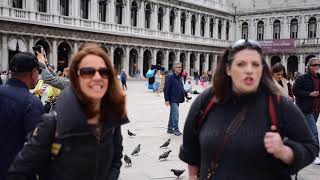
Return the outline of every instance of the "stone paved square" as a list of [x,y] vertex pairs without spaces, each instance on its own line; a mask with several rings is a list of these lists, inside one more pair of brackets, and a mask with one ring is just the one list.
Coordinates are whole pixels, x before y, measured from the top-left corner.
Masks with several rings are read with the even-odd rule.
[[[187,165],[178,158],[179,148],[182,142],[182,136],[170,135],[166,133],[169,114],[169,107],[166,107],[164,103],[163,93],[159,96],[155,93],[149,92],[146,88],[146,81],[128,81],[127,102],[128,114],[131,122],[129,124],[122,126],[123,142],[124,148],[123,152],[131,158],[132,158],[132,167],[126,167],[124,162],[121,171],[120,180],[151,180],[155,179],[172,180],[176,178],[170,170],[171,169],[187,169],[180,177],[180,179],[184,180],[188,179]],[[320,166],[310,165],[299,173],[298,180],[319,180],[320,174]],[[180,114],[179,127],[181,131],[183,130],[184,122],[190,107],[197,95],[192,95],[193,99],[180,105]],[[158,160],[160,154],[171,149],[172,151],[167,160],[163,161]],[[139,144],[141,144],[141,150],[138,156],[131,156],[132,150]],[[171,142],[168,148],[160,149],[160,146],[169,138],[171,138]],[[137,135],[134,137],[129,137],[127,133],[128,129]]]

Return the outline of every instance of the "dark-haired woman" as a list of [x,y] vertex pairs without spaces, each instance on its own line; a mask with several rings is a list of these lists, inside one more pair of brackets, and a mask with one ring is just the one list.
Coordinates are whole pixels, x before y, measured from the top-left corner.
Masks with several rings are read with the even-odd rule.
[[272,76],[276,86],[280,92],[282,96],[289,98],[289,100],[293,101],[294,99],[294,97],[292,91],[292,86],[290,82],[286,79],[287,75],[286,74],[285,67],[280,63],[275,63],[271,68],[271,70]]
[[[183,140],[179,155],[180,159],[187,163],[189,168],[189,179],[193,180],[198,178],[202,180],[206,179],[223,180],[291,180],[291,174],[295,173],[312,162],[317,154],[319,148],[315,143],[306,124],[302,113],[293,103],[286,98],[281,97],[279,102],[273,102],[273,106],[268,105],[269,97],[275,100],[280,93],[275,86],[268,67],[263,57],[261,47],[258,42],[249,40],[239,40],[224,53],[214,77],[212,88],[205,91],[197,98],[191,107],[184,127]],[[199,112],[206,108],[209,100],[214,102],[203,121],[198,120],[203,116]],[[276,112],[269,114],[268,107],[273,107]],[[272,121],[277,117],[279,121]]]
[[87,180],[91,179],[104,180],[117,180],[120,172],[122,153],[122,138],[120,125],[128,123],[125,106],[125,97],[108,56],[97,44],[86,44],[78,53],[73,56],[69,71],[70,81],[71,86],[65,89],[58,98],[56,106],[56,113],[47,114],[42,117],[42,123],[34,130],[32,138],[24,147],[18,155],[9,170],[8,179],[28,179],[40,173],[40,179],[49,180]]

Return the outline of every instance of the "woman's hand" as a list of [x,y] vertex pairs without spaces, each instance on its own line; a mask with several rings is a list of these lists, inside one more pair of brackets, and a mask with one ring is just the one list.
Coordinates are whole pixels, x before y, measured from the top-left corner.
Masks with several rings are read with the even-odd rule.
[[[265,135],[264,140],[264,144],[266,149],[268,153],[272,154],[275,158],[282,160],[283,162],[287,164],[291,164],[293,161],[294,157],[293,152],[291,148],[283,144],[282,138],[281,137],[278,132],[268,132]],[[271,126],[271,130],[273,131],[277,130],[275,126]]]

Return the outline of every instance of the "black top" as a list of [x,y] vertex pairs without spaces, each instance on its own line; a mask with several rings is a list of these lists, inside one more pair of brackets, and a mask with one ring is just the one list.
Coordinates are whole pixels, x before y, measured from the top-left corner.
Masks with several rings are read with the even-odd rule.
[[291,179],[289,174],[296,172],[304,167],[313,161],[319,149],[313,139],[304,120],[304,116],[293,103],[289,102],[286,98],[281,98],[280,109],[279,125],[282,135],[286,137],[285,144],[292,148],[294,152],[295,160],[293,164],[289,166],[286,165],[266,152],[263,141],[265,133],[269,131],[271,122],[267,108],[267,95],[260,91],[257,93],[244,96],[235,96],[230,100],[223,104],[215,104],[213,108],[209,111],[207,118],[203,124],[198,136],[194,130],[196,115],[206,101],[208,101],[210,91],[206,89],[195,101],[191,107],[184,128],[183,144],[179,155],[180,159],[189,164],[200,166],[200,179],[204,179],[207,174],[208,167],[224,136],[224,132],[235,115],[241,111],[242,107],[252,103],[249,109],[245,119],[235,135],[231,137],[225,148],[220,160],[219,166],[216,170],[216,172],[212,178],[216,180],[248,180],[252,179],[267,180],[280,180]]

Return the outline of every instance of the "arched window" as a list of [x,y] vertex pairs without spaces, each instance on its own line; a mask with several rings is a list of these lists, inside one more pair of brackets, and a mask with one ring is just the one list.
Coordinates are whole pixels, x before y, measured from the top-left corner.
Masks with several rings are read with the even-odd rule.
[[38,7],[38,11],[41,12],[47,12],[47,0],[37,0]]
[[136,1],[133,1],[131,5],[131,26],[132,26],[136,27],[137,25],[137,19],[138,7]]
[[150,23],[151,13],[151,5],[149,4],[146,5],[145,16],[145,28],[148,28],[149,30],[150,26],[151,21]]
[[60,14],[64,16],[69,16],[69,0],[60,0]]
[[213,38],[213,34],[214,24],[214,19],[212,18],[210,19],[209,30],[209,35],[212,39]]
[[88,19],[89,17],[89,0],[81,0],[80,3],[80,17],[84,19]]
[[242,25],[242,37],[241,35],[242,39],[248,39],[248,23],[246,22],[245,21]]
[[201,19],[200,28],[200,35],[203,36],[205,35],[205,18],[204,15]]
[[123,7],[123,3],[122,0],[117,0],[116,3],[116,23],[118,24],[122,24]]
[[99,4],[99,20],[103,22],[106,22],[106,2],[104,1],[100,1]]
[[185,34],[186,20],[186,16],[185,12],[182,12],[181,17],[181,34]]
[[163,30],[163,23],[164,11],[162,7],[159,7],[158,12],[158,30],[161,30],[159,31]]
[[229,40],[229,29],[230,29],[229,25],[229,21],[227,21],[226,24],[226,40]]
[[170,27],[170,32],[174,32],[174,30],[175,26],[174,28],[175,20],[175,13],[173,9],[170,11],[170,23],[169,21],[170,25],[169,23]]
[[279,20],[275,20],[273,24],[273,39],[280,39],[281,25]]
[[290,38],[295,39],[298,37],[298,20],[296,19],[292,19],[290,25]]
[[218,22],[218,39],[221,39],[222,27],[222,22],[220,19]]
[[317,25],[316,18],[313,17],[309,19],[308,26],[308,38],[316,38]]
[[12,6],[13,8],[17,8],[22,9],[23,7],[23,5],[22,0],[12,0]]
[[263,40],[264,38],[264,22],[263,21],[259,21],[257,24],[257,40]]
[[195,15],[192,15],[191,22],[191,35],[195,35],[195,29],[196,23],[196,19]]

